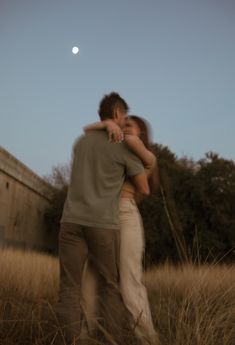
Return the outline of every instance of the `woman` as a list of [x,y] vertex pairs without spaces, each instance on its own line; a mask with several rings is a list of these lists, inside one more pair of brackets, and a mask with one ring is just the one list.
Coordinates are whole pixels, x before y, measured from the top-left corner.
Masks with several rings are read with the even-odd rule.
[[[136,334],[143,344],[157,344],[158,337],[153,325],[146,289],[142,281],[143,277],[142,261],[144,252],[144,237],[142,220],[136,202],[140,201],[140,196],[136,193],[135,188],[129,179],[125,179],[120,197],[119,209],[120,225],[120,283],[121,293],[126,307],[131,314],[134,320]],[[124,139],[129,147],[142,161],[145,167],[149,183],[151,193],[156,189],[158,182],[158,173],[155,156],[150,150],[148,127],[143,119],[137,116],[129,116],[126,121],[124,132]],[[92,291],[92,284],[87,282],[92,279],[93,274],[89,268],[85,272],[83,283],[84,309],[88,320],[92,319],[94,312],[94,300],[91,299]],[[85,131],[97,129],[105,129],[108,131],[110,140],[114,141],[118,141],[122,140],[122,134],[119,127],[112,120],[107,120],[86,127]]]

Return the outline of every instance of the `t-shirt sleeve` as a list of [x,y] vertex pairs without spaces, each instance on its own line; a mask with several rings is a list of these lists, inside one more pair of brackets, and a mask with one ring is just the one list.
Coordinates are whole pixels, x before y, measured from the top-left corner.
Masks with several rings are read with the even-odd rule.
[[127,176],[134,176],[145,172],[145,170],[141,160],[133,153],[127,148],[125,148],[124,157],[124,161],[126,173]]

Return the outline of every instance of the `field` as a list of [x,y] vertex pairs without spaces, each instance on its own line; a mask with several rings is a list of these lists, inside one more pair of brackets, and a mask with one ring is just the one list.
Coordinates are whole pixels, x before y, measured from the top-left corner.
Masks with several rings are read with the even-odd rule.
[[[235,266],[205,265],[198,266],[188,265],[177,267],[166,264],[147,271],[145,278],[148,291],[154,322],[159,332],[162,345],[235,345]],[[0,254],[0,345],[57,345],[59,330],[54,311],[58,290],[58,259],[37,253],[26,252],[10,249],[1,249]],[[131,344],[128,336],[126,344]],[[94,342],[95,344],[104,344],[101,342]]]

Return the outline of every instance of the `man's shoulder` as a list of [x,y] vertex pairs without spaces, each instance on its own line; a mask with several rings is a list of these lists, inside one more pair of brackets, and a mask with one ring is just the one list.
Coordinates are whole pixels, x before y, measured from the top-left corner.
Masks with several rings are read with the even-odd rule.
[[114,144],[119,148],[122,153],[126,154],[130,155],[128,154],[134,155],[134,154],[129,148],[125,141],[123,141],[117,144]]
[[86,132],[84,136],[85,140],[89,141],[89,140],[93,141],[97,140],[97,143],[99,143],[99,141],[108,141],[108,136],[106,131],[102,130],[92,130],[87,132]]
[[126,161],[126,160],[130,161],[141,162],[140,158],[135,155],[130,149],[126,143],[125,141],[120,142],[122,143],[114,144],[116,147],[116,151],[120,158],[121,156],[122,160]]
[[[85,133],[84,133],[75,139],[74,146],[75,146],[82,142],[87,142],[92,141],[97,139],[98,140],[102,140],[102,138],[107,140],[107,135],[104,131],[98,130],[92,130]],[[97,142],[98,144],[98,141]]]

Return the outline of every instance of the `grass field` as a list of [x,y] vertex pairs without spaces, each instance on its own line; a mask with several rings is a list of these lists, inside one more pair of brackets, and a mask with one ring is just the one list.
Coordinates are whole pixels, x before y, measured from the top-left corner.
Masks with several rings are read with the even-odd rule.
[[[147,285],[154,322],[159,332],[162,345],[235,345],[235,266],[212,265],[208,266],[204,265],[197,267],[192,265],[176,267],[166,264],[152,269],[146,273],[145,279]],[[57,342],[59,330],[54,311],[54,306],[57,298],[58,288],[58,259],[41,254],[10,249],[1,249],[0,254],[0,345],[32,345],[53,345]],[[126,344],[131,344],[128,338]],[[93,344],[102,344],[100,341]]]

